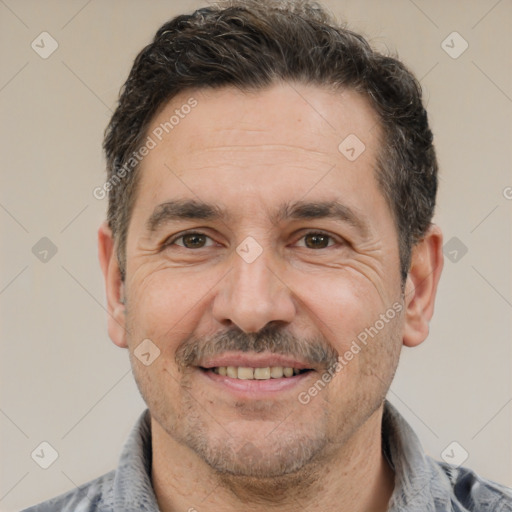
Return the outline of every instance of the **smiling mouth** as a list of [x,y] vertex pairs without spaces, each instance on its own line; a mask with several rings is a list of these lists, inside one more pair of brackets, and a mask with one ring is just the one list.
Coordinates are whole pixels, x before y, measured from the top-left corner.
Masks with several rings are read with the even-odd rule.
[[219,375],[241,380],[267,380],[293,377],[297,375],[313,371],[312,369],[302,369],[290,367],[275,366],[271,367],[260,367],[228,366],[220,366],[218,367],[207,368],[199,367],[205,372],[210,373],[214,373]]

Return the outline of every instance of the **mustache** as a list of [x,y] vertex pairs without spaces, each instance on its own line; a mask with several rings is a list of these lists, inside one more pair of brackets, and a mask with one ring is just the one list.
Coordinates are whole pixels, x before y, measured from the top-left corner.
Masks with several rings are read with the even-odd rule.
[[190,336],[181,343],[175,353],[175,359],[178,367],[199,366],[204,360],[228,351],[257,352],[255,353],[267,352],[275,354],[290,356],[314,366],[322,366],[326,369],[333,367],[339,359],[339,353],[327,343],[323,337],[298,338],[290,333],[269,325],[268,325],[256,333],[246,333],[237,328],[203,337]]

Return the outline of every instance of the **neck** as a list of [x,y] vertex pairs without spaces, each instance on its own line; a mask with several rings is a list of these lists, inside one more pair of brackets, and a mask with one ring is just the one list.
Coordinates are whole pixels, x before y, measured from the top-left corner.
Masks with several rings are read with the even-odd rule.
[[274,510],[293,512],[311,508],[316,510],[362,512],[385,512],[394,487],[394,474],[382,454],[381,433],[382,406],[358,430],[343,446],[334,449],[320,461],[312,462],[298,472],[277,478],[261,479],[218,474],[186,446],[179,444],[164,431],[156,421],[152,419],[153,462],[152,471],[153,486],[161,512],[174,512],[185,510],[206,512],[222,510],[226,512],[243,510],[254,512]]

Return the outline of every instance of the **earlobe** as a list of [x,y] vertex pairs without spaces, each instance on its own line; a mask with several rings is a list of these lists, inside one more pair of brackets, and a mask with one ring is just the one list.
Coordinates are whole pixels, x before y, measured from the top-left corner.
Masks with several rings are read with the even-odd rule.
[[442,239],[442,233],[438,226],[431,224],[423,239],[413,247],[410,267],[405,288],[405,320],[403,338],[403,345],[411,347],[417,346],[425,340],[429,331],[429,323],[433,315],[436,292],[443,266]]
[[98,255],[105,282],[107,302],[108,320],[108,330],[111,340],[120,347],[127,348],[125,323],[124,284],[122,280],[115,249],[115,244],[111,230],[105,221],[100,227],[98,231]]

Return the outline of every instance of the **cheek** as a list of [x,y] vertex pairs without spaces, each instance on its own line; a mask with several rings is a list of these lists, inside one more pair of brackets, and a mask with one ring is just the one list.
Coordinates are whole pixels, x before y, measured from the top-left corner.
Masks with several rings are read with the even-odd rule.
[[137,280],[132,281],[128,298],[130,304],[128,317],[132,327],[131,334],[134,341],[148,338],[154,341],[165,354],[172,359],[174,355],[174,351],[183,339],[195,332],[207,313],[210,306],[208,302],[211,292],[222,278],[222,273],[213,271],[203,272],[191,268],[184,271],[178,271],[172,268],[163,268],[146,272],[144,276],[140,272]]
[[340,273],[340,279],[320,279],[315,287],[309,286],[309,292],[305,301],[305,310],[310,322],[314,323],[328,342],[339,354],[339,365],[332,382],[331,392],[323,397],[338,396],[337,400],[351,401],[350,396],[368,402],[373,395],[381,395],[395,371],[401,344],[401,333],[402,318],[393,307],[394,302],[392,298],[385,298],[377,292],[374,283],[364,278],[359,274],[347,271]]
[[195,307],[198,301],[194,288],[189,282],[171,277],[171,272],[161,271],[150,273],[138,283],[133,282],[128,293],[128,315],[130,326],[130,336],[135,344],[138,339],[150,338],[163,350],[168,348],[169,340],[175,331],[185,331],[187,323],[193,315]]
[[305,314],[311,316],[311,321],[315,323],[340,354],[349,347],[352,340],[379,318],[379,314],[384,312],[387,307],[379,294],[375,292],[373,284],[361,275],[346,269],[340,270],[336,279],[331,275],[317,281],[312,287],[310,279],[304,288],[303,301],[305,305]]
[[[176,389],[183,381],[183,377],[174,363],[175,352],[180,343],[193,331],[200,314],[201,300],[205,291],[195,284],[193,278],[182,279],[176,276],[176,272],[169,269],[161,269],[144,274],[138,272],[137,279],[132,281],[128,291],[128,335],[131,363],[138,386],[147,403],[153,406],[153,410],[162,412],[161,408],[166,404],[169,389]],[[150,365],[146,366],[137,357],[138,348],[142,341],[148,339],[157,346],[158,355]],[[165,406],[165,415],[180,408],[176,403],[176,407]],[[150,348],[151,356],[155,349]]]

